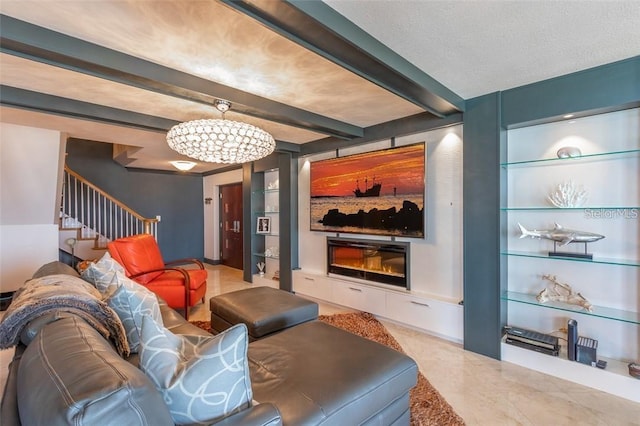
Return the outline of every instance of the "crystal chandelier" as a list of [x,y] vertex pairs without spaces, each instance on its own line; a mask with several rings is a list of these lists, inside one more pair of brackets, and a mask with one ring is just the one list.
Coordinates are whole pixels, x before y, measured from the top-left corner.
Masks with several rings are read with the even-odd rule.
[[230,164],[238,164],[257,160],[266,156],[273,152],[275,148],[275,140],[270,134],[259,128],[247,123],[228,120],[224,120],[224,114],[231,106],[230,101],[216,100],[215,106],[222,114],[222,119],[207,119],[197,120],[181,123],[171,128],[166,137],[169,147],[179,153],[201,161]]

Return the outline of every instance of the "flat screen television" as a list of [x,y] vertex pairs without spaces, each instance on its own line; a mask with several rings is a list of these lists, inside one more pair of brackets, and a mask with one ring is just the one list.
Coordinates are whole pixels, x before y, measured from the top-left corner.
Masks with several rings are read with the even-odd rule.
[[424,238],[425,162],[425,142],[409,145],[311,162],[310,167],[310,230],[316,231]]

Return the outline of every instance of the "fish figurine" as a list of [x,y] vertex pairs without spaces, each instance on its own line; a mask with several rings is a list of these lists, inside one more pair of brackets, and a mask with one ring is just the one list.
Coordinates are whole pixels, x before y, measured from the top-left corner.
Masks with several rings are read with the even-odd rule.
[[605,238],[605,236],[599,234],[564,228],[560,225],[556,223],[553,229],[543,230],[528,230],[518,222],[521,233],[520,238],[524,238],[526,237],[547,239],[561,243],[560,245],[564,246],[570,243],[584,243],[593,242]]

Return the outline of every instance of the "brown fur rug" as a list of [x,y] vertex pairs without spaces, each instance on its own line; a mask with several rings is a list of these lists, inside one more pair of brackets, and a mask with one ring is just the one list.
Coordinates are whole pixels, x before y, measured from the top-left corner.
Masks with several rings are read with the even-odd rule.
[[[439,393],[427,380],[422,373],[418,373],[417,385],[410,392],[411,426],[460,426],[465,424],[463,420],[453,409]],[[321,315],[319,319],[332,325],[385,345],[404,353],[397,341],[373,315],[368,313],[346,313],[348,314]],[[194,321],[193,324],[207,331],[211,332],[209,321]]]

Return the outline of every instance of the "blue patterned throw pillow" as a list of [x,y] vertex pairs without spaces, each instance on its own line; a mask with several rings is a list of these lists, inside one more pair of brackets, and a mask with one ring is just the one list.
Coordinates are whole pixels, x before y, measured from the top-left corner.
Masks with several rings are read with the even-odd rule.
[[125,275],[124,268],[109,255],[107,251],[98,262],[90,264],[82,273],[81,277],[95,286],[103,295],[109,292],[109,287],[117,284],[117,280],[116,273],[119,272],[123,275]]
[[162,326],[163,322],[157,298],[155,294],[147,289],[143,286],[136,283],[119,272],[115,273],[117,289],[107,298],[106,302],[118,315],[125,329],[131,353],[139,353],[140,338],[143,316],[150,316],[156,323]]
[[216,336],[187,336],[175,335],[165,328],[158,325],[149,317],[143,317],[140,357],[140,366],[161,393],[176,424],[212,423],[251,406],[252,394],[247,355],[248,342],[247,329],[244,324],[237,325]]
[[163,325],[162,318],[156,295],[141,285],[127,277],[122,266],[117,262],[106,252],[99,261],[90,265],[82,274],[82,278],[94,285],[106,299],[107,303],[118,315],[125,329],[131,353],[137,353],[139,348],[142,320],[143,315],[148,315],[155,320],[158,324]]

